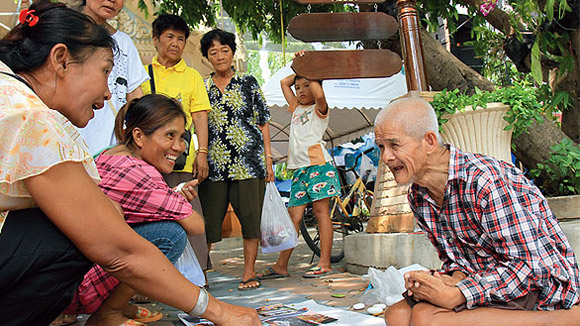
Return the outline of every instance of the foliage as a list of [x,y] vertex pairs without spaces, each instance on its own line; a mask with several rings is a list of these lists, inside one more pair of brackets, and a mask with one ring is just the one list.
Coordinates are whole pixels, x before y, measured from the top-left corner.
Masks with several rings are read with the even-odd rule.
[[540,99],[540,93],[538,89],[524,83],[519,83],[512,86],[499,88],[491,92],[483,91],[476,89],[475,94],[469,95],[456,89],[451,91],[444,90],[435,95],[431,104],[435,110],[440,125],[448,121],[446,117],[456,112],[463,112],[468,105],[474,108],[480,107],[485,108],[487,103],[500,102],[511,106],[504,118],[509,124],[505,130],[513,129],[514,135],[516,137],[526,130],[535,121],[543,121],[543,114],[546,112]]
[[247,70],[248,74],[249,74],[255,77],[261,87],[265,82],[263,76],[262,69],[260,65],[260,55],[259,51],[248,50],[247,53],[247,65],[248,69]]
[[[179,0],[175,1],[171,0],[152,0],[155,6],[155,10],[154,14],[167,13],[177,14],[184,18],[186,22],[192,26],[199,26],[203,25],[212,26],[216,26],[216,18],[219,12],[219,4],[213,3],[206,0]],[[145,0],[139,0],[138,7],[148,15],[148,8]]]
[[275,175],[275,179],[278,180],[282,181],[290,179],[293,177],[293,170],[289,170],[288,171],[286,162],[281,162],[283,163],[279,163],[275,164],[274,169]]
[[[531,65],[532,75],[537,83],[542,83],[542,69],[551,66],[560,66],[559,72],[561,75],[572,71],[574,60],[573,54],[569,45],[571,33],[576,29],[563,26],[566,14],[573,11],[566,0],[546,0],[543,7],[539,6],[540,1],[530,0],[509,0],[504,2],[503,12],[507,13],[510,26],[519,41],[523,42],[523,33],[536,36],[531,45]],[[468,14],[473,23],[472,36],[477,40],[473,44],[477,55],[481,57],[502,57],[506,38],[505,31],[498,31],[490,28],[484,18],[486,14],[478,8],[467,6]],[[439,1],[418,0],[420,10],[431,31],[435,30],[439,25],[438,18],[446,19],[451,35],[457,28],[456,22],[458,18],[457,6],[465,6],[467,1],[463,0]],[[488,0],[484,3],[494,3],[498,0]]]
[[293,54],[286,52],[286,54],[285,58],[286,58],[285,62],[282,60],[283,54],[279,52],[270,52],[269,51],[267,60],[268,64],[268,67],[272,73],[274,73],[284,66],[284,64],[288,64],[293,58]]
[[[322,5],[303,5],[290,0],[152,0],[156,5],[156,12],[167,12],[179,14],[192,26],[206,25],[215,27],[221,4],[241,33],[250,32],[254,40],[261,39],[263,34],[270,40],[281,43],[282,35],[291,19],[300,13],[311,12],[328,12],[357,11],[359,7],[346,4]],[[518,40],[523,41],[523,32],[534,37],[529,45],[532,54],[531,59],[532,75],[538,84],[542,82],[542,71],[549,67],[559,66],[560,75],[570,72],[574,65],[574,55],[570,46],[571,34],[576,29],[565,26],[566,15],[573,10],[567,0],[513,0],[501,1],[505,4],[504,8],[496,7],[498,0],[487,0],[483,2],[488,10],[493,9],[489,15],[494,15],[493,10],[505,13],[510,26]],[[476,40],[473,44],[477,55],[483,58],[497,58],[505,62],[506,57],[502,50],[509,32],[495,30],[489,27],[485,17],[488,13],[480,7],[468,5],[471,1],[463,0],[439,1],[417,0],[418,9],[432,31],[439,26],[439,19],[446,19],[451,35],[457,30],[458,6],[466,7],[469,18],[473,24],[472,35]],[[146,8],[145,0],[139,0],[139,8]],[[486,71],[493,74],[491,68]],[[504,81],[501,85],[509,84]]]
[[569,139],[565,138],[561,143],[551,147],[552,152],[549,159],[543,164],[538,164],[538,168],[530,171],[530,177],[543,180],[539,185],[542,189],[544,194],[548,196],[557,196],[576,195],[580,194],[580,147]]

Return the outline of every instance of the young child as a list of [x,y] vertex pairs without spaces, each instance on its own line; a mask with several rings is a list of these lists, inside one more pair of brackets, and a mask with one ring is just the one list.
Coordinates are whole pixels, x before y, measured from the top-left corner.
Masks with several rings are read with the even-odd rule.
[[[318,221],[321,251],[319,264],[302,275],[306,278],[315,278],[331,273],[331,265],[330,260],[333,237],[333,232],[329,209],[329,198],[337,194],[340,189],[340,183],[331,157],[325,148],[322,138],[329,122],[329,110],[322,87],[320,82],[296,75],[291,75],[281,80],[281,87],[292,114],[289,142],[288,169],[294,170],[288,211],[297,230],[308,203],[312,202],[314,214]],[[258,277],[262,279],[288,277],[288,262],[293,249],[289,249],[280,253],[279,259],[276,264],[259,273]],[[295,56],[302,56],[305,52],[297,52]],[[295,85],[296,95],[291,88],[291,85]]]

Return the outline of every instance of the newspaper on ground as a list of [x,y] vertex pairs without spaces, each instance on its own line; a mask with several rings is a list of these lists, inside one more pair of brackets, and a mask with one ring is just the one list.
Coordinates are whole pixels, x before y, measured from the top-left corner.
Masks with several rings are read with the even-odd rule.
[[[383,319],[338,308],[330,307],[318,304],[313,300],[309,300],[300,303],[290,304],[275,304],[263,306],[256,308],[263,326],[293,326],[332,325],[348,325],[385,326]],[[202,318],[189,316],[186,314],[177,314],[181,321],[187,326],[210,325],[214,324]]]

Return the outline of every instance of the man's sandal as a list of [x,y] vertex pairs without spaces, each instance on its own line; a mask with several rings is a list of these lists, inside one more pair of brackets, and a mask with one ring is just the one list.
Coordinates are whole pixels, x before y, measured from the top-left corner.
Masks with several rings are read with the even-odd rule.
[[[258,278],[254,277],[244,281],[241,281],[239,287],[238,285],[238,290],[241,291],[242,291],[260,288],[261,284],[261,283]],[[248,286],[247,284],[251,282],[257,282],[257,285],[253,286]]]

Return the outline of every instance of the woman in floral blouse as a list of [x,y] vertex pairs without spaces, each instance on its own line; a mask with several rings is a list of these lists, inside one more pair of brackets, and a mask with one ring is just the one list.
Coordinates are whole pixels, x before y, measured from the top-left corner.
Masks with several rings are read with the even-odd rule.
[[238,290],[243,290],[260,287],[260,283],[256,278],[254,266],[257,255],[260,232],[260,218],[266,182],[274,181],[268,121],[270,114],[256,79],[252,76],[238,74],[232,67],[233,56],[236,49],[235,36],[231,33],[216,29],[205,34],[201,41],[201,48],[203,56],[209,59],[215,71],[206,82],[209,97],[212,110],[208,115],[209,125],[208,148],[209,178],[199,186],[199,194],[206,221],[206,233],[208,245],[221,241],[221,226],[230,202],[241,224],[244,241],[244,270]]

